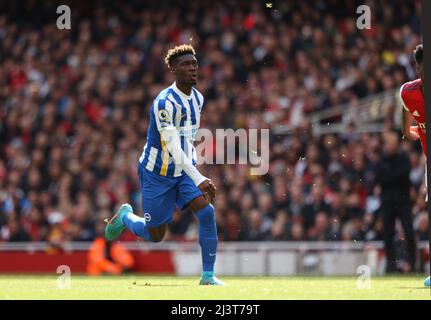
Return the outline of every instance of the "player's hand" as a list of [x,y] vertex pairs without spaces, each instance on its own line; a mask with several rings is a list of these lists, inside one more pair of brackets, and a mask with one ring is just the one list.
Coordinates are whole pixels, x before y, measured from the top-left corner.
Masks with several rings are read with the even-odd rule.
[[411,140],[418,140],[419,138],[419,127],[417,126],[412,126],[410,127],[409,136],[407,138]]
[[211,180],[207,179],[208,180],[204,180],[201,184],[199,184],[198,188],[202,191],[203,195],[208,201],[212,203],[214,201],[216,193],[216,189],[217,190],[215,186],[212,182]]

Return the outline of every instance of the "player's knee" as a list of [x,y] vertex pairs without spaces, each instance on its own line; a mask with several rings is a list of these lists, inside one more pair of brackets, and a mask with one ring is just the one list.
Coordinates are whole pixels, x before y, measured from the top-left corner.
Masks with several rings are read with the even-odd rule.
[[197,215],[200,222],[201,223],[207,224],[208,223],[212,223],[215,219],[215,212],[214,207],[210,204],[208,204],[208,205],[200,210]]
[[157,243],[162,241],[165,235],[165,232],[161,233],[159,233],[155,235],[152,235],[152,242]]
[[161,236],[152,236],[151,238],[151,242],[157,243],[162,241],[163,239],[163,237]]
[[191,201],[188,206],[188,207],[192,212],[197,213],[204,208],[209,204],[210,204],[207,199],[202,196],[199,196]]
[[149,232],[151,237],[151,242],[157,243],[162,241],[166,233],[166,229],[167,229],[166,225],[162,225],[162,226],[155,228],[149,228]]

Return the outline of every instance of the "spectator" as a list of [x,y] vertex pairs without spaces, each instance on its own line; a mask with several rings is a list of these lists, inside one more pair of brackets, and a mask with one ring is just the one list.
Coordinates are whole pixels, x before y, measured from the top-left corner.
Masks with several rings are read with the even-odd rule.
[[259,241],[263,240],[267,238],[269,234],[271,226],[271,220],[265,216],[257,209],[253,209],[249,215],[248,221],[246,221],[246,224],[241,230],[242,235],[239,237],[243,240],[250,241]]
[[310,198],[310,202],[302,208],[301,215],[304,219],[304,224],[306,229],[310,228],[314,225],[315,221],[315,217],[317,213],[322,211],[328,213],[330,213],[331,208],[329,204],[324,200],[324,190],[322,185],[313,185]]
[[282,210],[281,210],[277,212],[276,217],[271,227],[270,234],[267,240],[284,241],[288,240],[288,215],[286,211]]
[[417,233],[418,239],[420,241],[428,241],[429,238],[428,229],[429,224],[428,219],[428,214],[425,212],[421,212],[417,217],[414,224],[415,224],[415,229]]
[[317,213],[315,217],[314,224],[309,230],[308,234],[308,238],[311,240],[318,241],[325,241],[330,240],[328,217],[326,212],[321,211]]
[[291,241],[304,241],[305,239],[303,226],[302,224],[298,222],[294,222],[291,227],[289,239]]
[[93,242],[88,252],[88,257],[87,272],[89,275],[96,276],[106,274],[118,275],[125,272],[130,271],[133,266],[134,262],[133,256],[118,242],[114,242],[106,241],[104,234],[104,223],[99,223],[97,226],[98,230],[97,231],[99,235]]
[[28,234],[18,219],[18,218],[13,215],[12,214],[9,218],[8,224],[2,229],[3,237],[9,241],[10,242],[19,242],[30,241],[30,238]]
[[410,196],[410,182],[409,175],[411,167],[409,159],[405,153],[400,151],[399,142],[399,137],[397,132],[389,131],[384,133],[383,156],[376,169],[376,181],[380,185],[382,190],[381,195],[381,212],[383,220],[383,230],[387,263],[386,272],[397,272],[397,267],[395,249],[394,245],[395,227],[396,218],[399,218],[402,224],[407,244],[407,255],[411,270],[414,270],[415,266],[416,244],[413,232],[412,217],[412,208]]

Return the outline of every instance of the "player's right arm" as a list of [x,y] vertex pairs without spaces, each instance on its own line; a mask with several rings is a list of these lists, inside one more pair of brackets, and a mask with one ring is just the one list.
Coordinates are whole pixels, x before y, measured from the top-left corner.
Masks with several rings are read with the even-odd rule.
[[153,110],[160,136],[173,159],[173,160],[193,181],[208,199],[211,203],[214,199],[216,189],[211,180],[202,175],[193,164],[192,160],[187,156],[181,147],[181,142],[179,134],[174,124],[173,114],[174,106],[168,99],[160,102],[156,102],[153,108]]

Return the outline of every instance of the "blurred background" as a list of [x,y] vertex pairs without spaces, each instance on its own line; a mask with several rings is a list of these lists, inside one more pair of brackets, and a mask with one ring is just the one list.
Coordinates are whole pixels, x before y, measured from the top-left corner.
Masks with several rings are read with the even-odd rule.
[[[215,203],[221,252],[217,267],[227,274],[292,274],[303,272],[355,274],[357,264],[367,264],[376,272],[384,272],[383,227],[381,215],[381,189],[376,180],[376,167],[383,153],[382,133],[392,128],[399,131],[401,105],[399,89],[403,83],[417,78],[412,51],[421,42],[420,21],[420,1],[305,1],[153,1],[34,1],[0,2],[0,256],[0,272],[51,270],[51,265],[67,261],[83,272],[91,242],[103,235],[104,219],[109,218],[122,203],[128,202],[141,214],[139,182],[136,167],[145,142],[150,107],[158,92],[175,81],[163,61],[167,50],[177,44],[190,43],[196,48],[199,65],[199,88],[206,100],[201,122],[201,128],[270,129],[270,170],[265,176],[251,176],[248,165],[201,165],[200,171],[213,180],[219,191]],[[145,272],[192,273],[199,269],[200,260],[196,245],[198,223],[191,212],[177,210],[164,243],[154,245],[136,241],[131,233],[124,234],[120,243],[134,254],[135,268],[129,263],[126,269]],[[404,231],[397,222],[395,239],[399,271],[425,271],[428,259],[428,222],[424,183],[425,160],[419,142],[400,140],[399,149],[409,155],[413,228],[417,246],[417,265],[414,269],[406,260]],[[71,30],[58,30],[56,7],[61,4],[69,5],[72,13]],[[358,30],[356,7],[369,4],[372,14],[371,30]],[[39,258],[23,256],[30,250]],[[214,155],[219,150],[214,142]],[[45,266],[36,267],[41,260]]]

